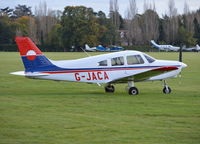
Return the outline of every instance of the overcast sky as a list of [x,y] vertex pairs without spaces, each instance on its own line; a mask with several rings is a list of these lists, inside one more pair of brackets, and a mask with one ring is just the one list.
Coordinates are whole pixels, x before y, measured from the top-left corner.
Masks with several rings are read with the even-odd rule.
[[[46,1],[48,8],[55,10],[63,10],[65,6],[72,6],[83,5],[87,7],[92,7],[96,12],[100,10],[101,10],[107,14],[108,14],[109,10],[109,0],[46,0]],[[0,0],[0,8],[4,8],[8,6],[11,8],[13,8],[19,4],[24,4],[32,7],[32,11],[34,11],[36,5],[37,6],[38,6],[40,2],[44,1],[45,0]],[[173,0],[175,1],[175,5],[178,10],[179,15],[180,14],[183,13],[183,9],[185,1],[188,3],[190,10],[194,11],[200,8],[200,0]],[[150,3],[154,1],[155,1],[156,9],[160,16],[162,16],[162,14],[167,14],[168,8],[168,1],[170,0],[147,0],[145,1]],[[124,17],[125,16],[125,12],[128,6],[129,2],[129,0],[118,0],[119,10],[120,14]],[[143,5],[145,0],[136,0],[138,11],[140,14],[143,13]]]

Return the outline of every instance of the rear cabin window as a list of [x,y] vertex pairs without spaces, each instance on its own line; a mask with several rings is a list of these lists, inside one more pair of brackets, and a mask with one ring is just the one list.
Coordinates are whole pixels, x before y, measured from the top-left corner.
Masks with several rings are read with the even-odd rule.
[[107,66],[107,60],[103,60],[103,61],[98,62],[98,66]]
[[144,55],[147,60],[149,63],[152,63],[156,60],[151,57],[147,55]]
[[133,55],[131,56],[127,56],[127,64],[130,65],[139,64],[143,64],[144,62],[144,61],[140,55]]
[[122,57],[114,57],[116,58],[112,58],[111,61],[112,66],[117,66],[124,65],[124,58]]

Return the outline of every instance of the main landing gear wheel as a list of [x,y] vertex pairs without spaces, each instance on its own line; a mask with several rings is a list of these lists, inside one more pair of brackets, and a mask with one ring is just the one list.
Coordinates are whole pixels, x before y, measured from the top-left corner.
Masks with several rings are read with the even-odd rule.
[[112,93],[116,90],[115,89],[113,85],[109,85],[105,87],[105,92]]
[[139,93],[138,89],[134,86],[134,82],[132,78],[129,82],[128,80],[128,87],[129,87],[128,91],[129,95],[138,95]]
[[135,87],[130,87],[129,90],[129,95],[138,95],[139,93],[138,89]]
[[168,94],[170,94],[172,90],[171,89],[170,87],[166,86],[163,88],[163,93]]

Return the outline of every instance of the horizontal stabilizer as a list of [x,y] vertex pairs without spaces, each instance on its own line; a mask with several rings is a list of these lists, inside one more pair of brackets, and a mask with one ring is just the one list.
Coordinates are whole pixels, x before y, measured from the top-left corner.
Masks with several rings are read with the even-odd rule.
[[19,72],[14,72],[10,73],[10,74],[22,76],[30,77],[34,77],[45,76],[50,75],[46,73],[32,72],[29,72],[25,73],[24,71],[17,71]]
[[16,72],[11,72],[10,74],[22,76],[25,76],[25,72],[23,71],[18,71]]

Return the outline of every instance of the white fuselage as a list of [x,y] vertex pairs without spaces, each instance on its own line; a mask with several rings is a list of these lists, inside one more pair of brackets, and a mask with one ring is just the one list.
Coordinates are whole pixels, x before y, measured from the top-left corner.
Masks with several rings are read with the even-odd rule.
[[[51,60],[52,64],[53,64],[65,70],[59,71],[43,71],[41,76],[37,76],[37,77],[32,76],[29,78],[48,79],[52,80],[73,81],[77,82],[96,83],[110,83],[114,81],[128,77],[132,77],[134,80],[134,75],[135,75],[149,71],[159,68],[172,66],[173,67],[177,67],[177,69],[171,71],[167,71],[164,73],[156,75],[153,76],[143,80],[141,81],[147,81],[160,80],[169,78],[174,77],[179,74],[182,68],[186,66],[186,65],[180,62],[176,61],[154,60],[156,61],[150,62],[148,61],[144,53],[136,51],[121,51],[123,52],[118,52],[100,55],[83,58],[75,60],[53,61]],[[140,55],[143,60],[143,64],[128,64],[127,60],[128,56],[133,56],[135,55]],[[112,60],[118,57],[122,57],[120,58],[124,60],[123,64],[118,65],[114,65]],[[105,60],[107,65],[101,63],[105,62]]]

